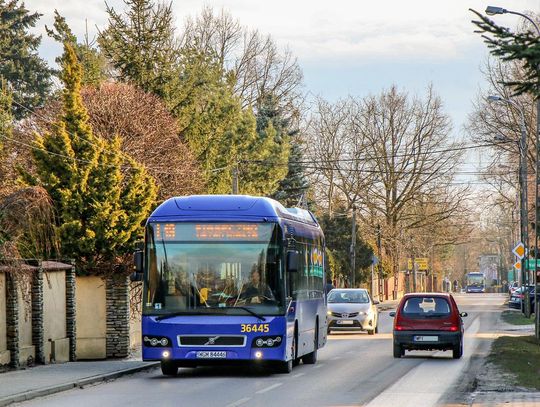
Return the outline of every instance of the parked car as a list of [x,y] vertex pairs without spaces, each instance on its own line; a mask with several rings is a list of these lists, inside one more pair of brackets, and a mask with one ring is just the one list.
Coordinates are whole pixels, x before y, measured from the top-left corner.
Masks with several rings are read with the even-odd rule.
[[[512,293],[508,304],[510,308],[523,309],[524,305],[524,301],[523,300],[525,296],[524,290],[525,286],[523,286],[518,288]],[[531,311],[534,312],[534,302],[535,288],[532,284],[528,286],[529,292],[529,299],[531,306]]]
[[327,304],[328,333],[334,330],[358,330],[367,331],[368,334],[372,335],[378,332],[378,311],[376,305],[380,302],[372,300],[366,289],[334,289],[329,292]]
[[509,283],[509,287],[508,292],[509,290],[509,296],[511,296],[519,287],[519,283],[516,281]]
[[405,355],[405,351],[420,350],[452,350],[453,359],[460,359],[463,353],[463,335],[464,331],[462,317],[468,316],[466,312],[460,312],[452,295],[447,293],[411,293],[404,296],[401,300],[395,312],[391,312],[390,316],[394,317],[393,338],[393,356],[398,359]]

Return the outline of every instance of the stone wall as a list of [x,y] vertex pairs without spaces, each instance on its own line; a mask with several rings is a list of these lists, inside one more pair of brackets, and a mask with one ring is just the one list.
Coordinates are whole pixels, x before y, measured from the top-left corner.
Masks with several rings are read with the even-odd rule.
[[6,321],[7,317],[6,303],[7,297],[6,299],[7,294],[6,287],[7,284],[6,279],[6,273],[0,271],[0,366],[10,364],[10,353],[7,346],[7,325]]
[[66,271],[65,277],[66,303],[66,335],[69,340],[69,361],[76,361],[76,348],[77,344],[76,331],[76,292],[75,269],[74,265],[72,263],[72,267]]
[[111,277],[106,278],[106,303],[107,315],[106,324],[107,326],[106,357],[125,357],[129,355],[130,340],[129,303],[129,278],[126,276]]
[[6,273],[6,288],[7,292],[6,299],[6,325],[7,347],[10,352],[10,365],[13,367],[19,367],[19,310],[17,294],[18,290],[18,284],[12,273]]
[[35,361],[39,363],[45,363],[44,346],[44,317],[43,284],[43,270],[40,263],[38,263],[37,268],[32,274],[31,300],[32,318],[32,339],[31,343],[34,345]]

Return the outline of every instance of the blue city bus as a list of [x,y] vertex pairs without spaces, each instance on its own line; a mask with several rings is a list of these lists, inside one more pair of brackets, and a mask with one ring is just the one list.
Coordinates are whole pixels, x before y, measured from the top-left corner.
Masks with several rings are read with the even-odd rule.
[[194,367],[207,365],[253,363],[288,374],[297,363],[314,364],[317,359],[317,350],[325,345],[327,332],[324,257],[324,236],[316,218],[307,210],[285,207],[270,198],[233,195],[203,195],[171,198],[160,205],[146,222],[144,250],[135,254],[135,278],[143,279],[142,353],[144,361],[160,361],[163,375],[176,375],[179,367]]
[[485,278],[484,273],[478,272],[471,272],[466,275],[467,280],[466,287],[466,293],[485,293]]

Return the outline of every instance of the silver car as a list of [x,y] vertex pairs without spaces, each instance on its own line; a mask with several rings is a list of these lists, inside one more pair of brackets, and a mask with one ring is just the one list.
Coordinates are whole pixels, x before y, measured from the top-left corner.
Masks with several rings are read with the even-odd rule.
[[328,293],[327,304],[328,332],[335,330],[358,330],[367,331],[370,336],[378,332],[378,311],[376,306],[379,301],[372,301],[367,290],[363,289],[333,289]]

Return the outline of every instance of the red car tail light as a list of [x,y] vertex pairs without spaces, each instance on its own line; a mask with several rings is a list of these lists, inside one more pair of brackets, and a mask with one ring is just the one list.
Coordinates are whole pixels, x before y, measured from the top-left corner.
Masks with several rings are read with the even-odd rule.
[[441,329],[441,330],[455,332],[459,331],[459,327],[454,325],[452,326],[446,326],[442,328]]

